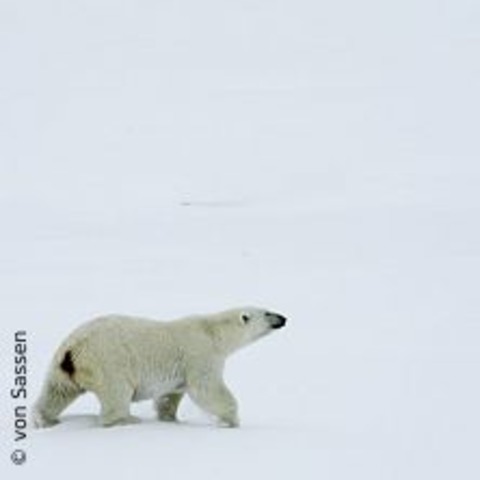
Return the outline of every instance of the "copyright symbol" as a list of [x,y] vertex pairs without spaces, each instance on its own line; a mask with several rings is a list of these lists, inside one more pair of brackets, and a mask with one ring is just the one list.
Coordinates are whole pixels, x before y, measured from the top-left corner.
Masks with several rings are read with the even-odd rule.
[[26,459],[26,452],[23,450],[19,449],[12,451],[11,458],[12,462],[17,465],[21,465],[25,463]]

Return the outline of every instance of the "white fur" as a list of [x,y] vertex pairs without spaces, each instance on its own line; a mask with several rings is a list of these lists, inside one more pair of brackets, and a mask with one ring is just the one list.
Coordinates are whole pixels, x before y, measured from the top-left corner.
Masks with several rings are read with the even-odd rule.
[[[102,424],[106,426],[136,421],[129,413],[130,401],[153,399],[160,420],[175,421],[179,401],[185,393],[204,410],[216,416],[222,425],[238,426],[237,402],[222,379],[225,359],[237,349],[259,338],[285,323],[283,316],[256,308],[243,308],[207,315],[190,317],[170,322],[162,322],[134,317],[115,315],[103,317],[90,321],[73,332],[61,345],[55,355],[40,396],[33,409],[33,422],[36,427],[45,427],[56,423],[59,415],[73,400],[86,391],[93,391],[100,401]],[[75,370],[71,375],[60,367],[68,351]]]

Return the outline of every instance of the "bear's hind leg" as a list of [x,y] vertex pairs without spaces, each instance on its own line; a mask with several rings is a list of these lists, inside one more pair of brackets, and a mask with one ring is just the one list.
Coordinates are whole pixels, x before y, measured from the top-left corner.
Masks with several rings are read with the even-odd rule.
[[101,391],[95,392],[101,404],[101,422],[104,427],[137,423],[140,421],[137,417],[130,415],[130,403],[133,396],[134,390],[126,384],[114,384],[107,388],[102,388]]
[[156,399],[154,403],[157,414],[159,420],[169,422],[174,422],[177,420],[176,416],[179,404],[183,396],[183,393],[177,392],[164,395]]
[[80,387],[70,382],[69,383],[48,379],[45,384],[39,399],[34,406],[32,416],[32,423],[35,428],[43,428],[52,426],[58,423],[58,416],[80,395],[85,392]]

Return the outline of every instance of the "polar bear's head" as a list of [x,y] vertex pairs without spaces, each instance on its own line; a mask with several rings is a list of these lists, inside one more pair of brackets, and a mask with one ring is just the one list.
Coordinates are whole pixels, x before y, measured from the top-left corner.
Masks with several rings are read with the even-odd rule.
[[244,331],[248,341],[254,340],[274,330],[285,326],[287,319],[281,314],[262,309],[251,307],[240,309],[239,316],[240,324]]
[[244,346],[264,336],[277,329],[284,327],[287,321],[286,317],[278,313],[263,309],[254,307],[246,307],[222,312],[214,322],[215,326],[211,323],[212,332],[216,338],[218,345],[232,351]]

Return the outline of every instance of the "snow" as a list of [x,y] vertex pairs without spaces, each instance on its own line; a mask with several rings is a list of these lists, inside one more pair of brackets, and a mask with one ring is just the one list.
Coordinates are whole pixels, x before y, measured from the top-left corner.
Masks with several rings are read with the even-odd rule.
[[95,397],[84,396],[65,413],[65,422],[53,429],[28,432],[26,465],[12,466],[9,456],[13,448],[13,403],[5,386],[1,390],[0,472],[3,478],[89,478],[101,474],[110,477],[214,478],[397,479],[478,479],[480,333],[478,291],[480,264],[479,188],[480,6],[471,0],[386,3],[378,0],[225,2],[209,0],[43,2],[4,0],[0,3],[0,181],[2,329],[1,344],[2,385],[12,385],[14,331],[28,330],[29,405],[37,395],[51,355],[64,336],[93,315],[115,312],[166,318],[248,304],[270,307],[289,316],[288,327],[231,358],[225,377],[240,401],[241,429],[219,429],[187,400],[181,407],[181,425],[159,424],[148,402],[133,407],[143,424],[109,430],[97,427]]

